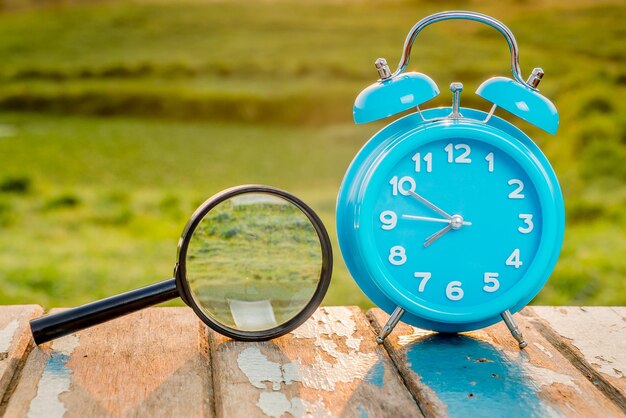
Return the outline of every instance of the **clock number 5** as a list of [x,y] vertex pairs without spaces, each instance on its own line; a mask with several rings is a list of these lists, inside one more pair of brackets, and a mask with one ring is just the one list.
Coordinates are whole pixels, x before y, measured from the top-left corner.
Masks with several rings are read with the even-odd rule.
[[486,292],[490,293],[494,292],[498,290],[500,286],[500,284],[497,278],[499,275],[499,273],[491,272],[488,272],[484,273],[484,280],[485,286],[483,286],[483,290]]
[[400,266],[398,265],[403,265],[407,260],[405,249],[404,247],[400,246],[395,246],[390,249],[389,257],[388,255],[388,261],[393,265]]
[[432,275],[432,273],[428,272],[414,272],[414,276],[415,278],[419,278],[423,279],[420,282],[418,289],[419,292],[424,292],[426,284],[430,279]]

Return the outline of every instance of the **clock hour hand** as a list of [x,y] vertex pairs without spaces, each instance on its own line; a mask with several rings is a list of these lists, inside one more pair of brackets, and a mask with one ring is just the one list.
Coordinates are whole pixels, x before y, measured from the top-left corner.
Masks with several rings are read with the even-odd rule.
[[428,247],[429,246],[435,241],[453,228],[450,224],[445,227],[430,236],[425,240],[424,247]]
[[453,217],[435,205],[418,194],[411,190],[407,192],[412,196],[431,209],[445,217],[445,218],[450,219]]

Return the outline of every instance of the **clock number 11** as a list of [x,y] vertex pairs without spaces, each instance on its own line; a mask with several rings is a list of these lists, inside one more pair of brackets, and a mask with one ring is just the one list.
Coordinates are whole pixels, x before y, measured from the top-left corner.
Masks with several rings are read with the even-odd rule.
[[422,167],[421,163],[422,159],[426,164],[426,172],[430,173],[431,171],[432,173],[432,153],[430,152],[426,154],[425,154],[423,158],[421,157],[421,153],[417,152],[412,158],[412,159],[415,163],[415,171],[417,172],[421,172]]

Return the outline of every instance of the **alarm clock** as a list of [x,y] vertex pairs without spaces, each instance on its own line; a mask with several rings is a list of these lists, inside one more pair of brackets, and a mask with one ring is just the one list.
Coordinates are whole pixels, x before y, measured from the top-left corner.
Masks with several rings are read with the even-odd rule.
[[[533,140],[511,123],[493,114],[499,107],[551,134],[555,134],[560,121],[554,104],[539,93],[537,87],[544,73],[537,67],[525,82],[521,76],[517,44],[511,31],[498,20],[482,14],[464,11],[451,11],[432,15],[418,22],[407,35],[398,69],[392,74],[384,59],[375,61],[380,79],[359,94],[354,105],[354,121],[360,124],[382,119],[408,110],[412,112],[394,121],[375,134],[356,155],[343,180],[337,200],[337,232],[342,255],[351,274],[364,293],[391,317],[376,339],[381,344],[400,319],[411,325],[438,332],[460,332],[482,328],[503,320],[522,349],[527,344],[511,316],[532,300],[545,284],[557,261],[563,241],[565,220],[563,198],[557,178],[547,159]],[[452,103],[450,107],[423,109],[418,107],[440,93],[432,78],[420,73],[406,71],[412,46],[418,34],[428,25],[445,20],[469,20],[484,23],[498,30],[507,41],[511,54],[512,78],[492,77],[478,87],[476,94],[493,104],[489,112],[460,107],[461,83],[451,83]]]

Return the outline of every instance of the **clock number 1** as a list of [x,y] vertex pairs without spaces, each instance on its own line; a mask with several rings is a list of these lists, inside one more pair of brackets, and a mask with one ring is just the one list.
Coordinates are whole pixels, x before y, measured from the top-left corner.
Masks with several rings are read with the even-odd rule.
[[493,152],[489,152],[485,158],[485,159],[488,163],[488,170],[489,172],[493,172],[494,170],[494,154]]
[[430,173],[431,171],[432,173],[432,153],[427,153],[422,159],[421,154],[422,153],[417,152],[412,158],[412,159],[415,163],[415,171],[417,172],[421,172],[421,161],[423,160],[426,164],[426,172]]

